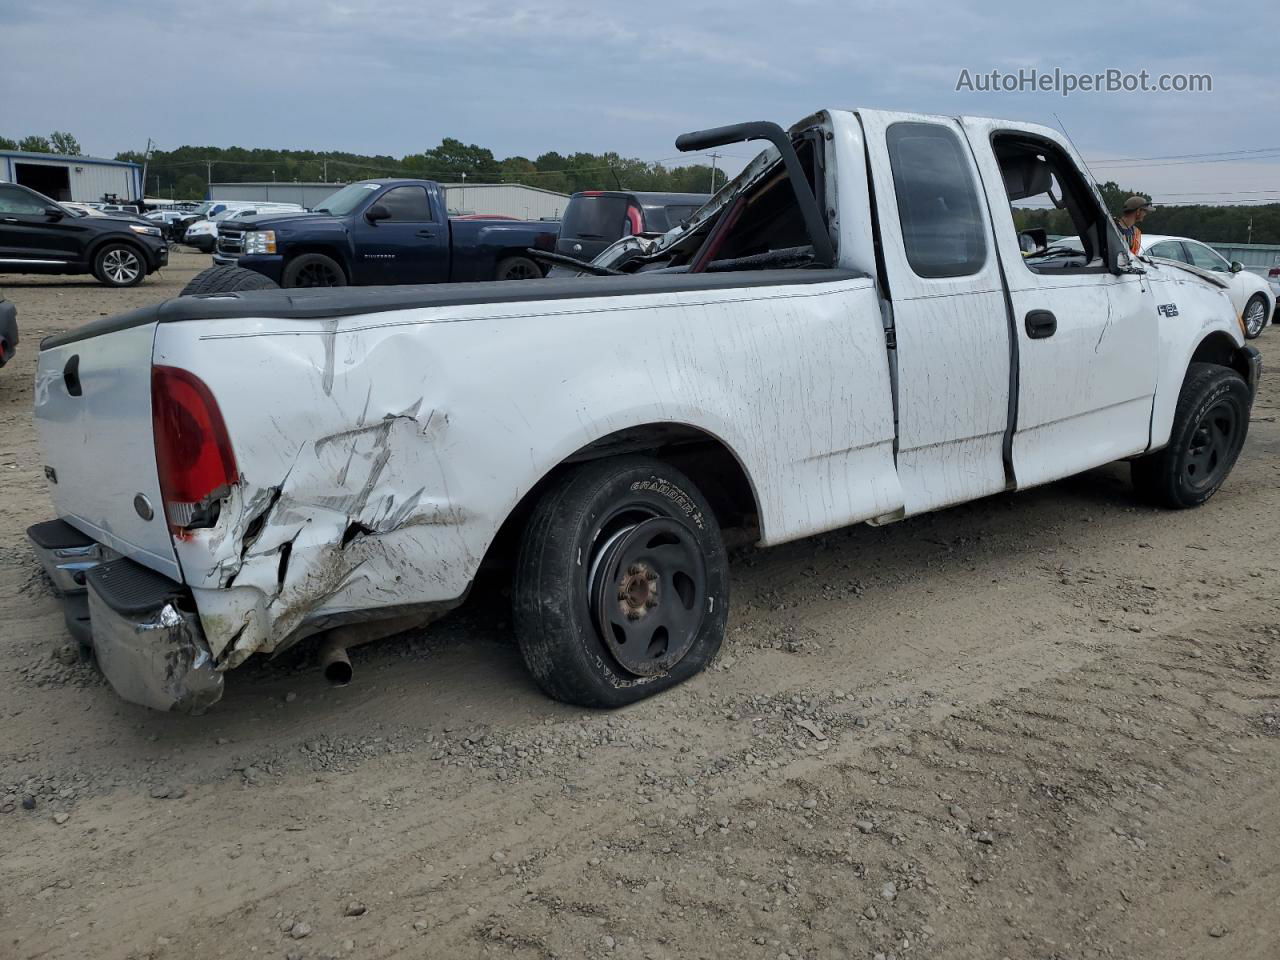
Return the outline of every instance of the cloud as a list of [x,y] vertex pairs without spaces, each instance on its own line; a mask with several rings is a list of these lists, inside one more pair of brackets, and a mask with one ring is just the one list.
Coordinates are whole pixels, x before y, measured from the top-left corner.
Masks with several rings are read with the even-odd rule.
[[[413,0],[221,0],[214,5],[144,0],[45,0],[37,4],[0,0],[0,133],[10,136],[67,128],[89,151],[109,155],[147,142],[336,149],[396,155],[424,150],[449,135],[485,145],[501,155],[610,150],[648,160],[672,156],[672,139],[684,130],[750,119],[794,120],[822,107],[881,107],[927,112],[1004,116],[1053,124],[1058,113],[1085,155],[1143,156],[1277,145],[1271,121],[1280,105],[1274,70],[1266,56],[1242,56],[1240,25],[1269,23],[1271,3],[1244,0],[1223,11],[1184,0],[1124,3],[1079,0],[1068,8],[955,1],[944,5],[902,0],[739,0],[652,0],[648,3],[484,0],[442,3]],[[1212,94],[1133,95],[956,92],[958,72],[1057,67],[1078,72],[1120,69],[1214,74]],[[1226,165],[1186,168],[1177,177],[1223,188],[1263,174]]]

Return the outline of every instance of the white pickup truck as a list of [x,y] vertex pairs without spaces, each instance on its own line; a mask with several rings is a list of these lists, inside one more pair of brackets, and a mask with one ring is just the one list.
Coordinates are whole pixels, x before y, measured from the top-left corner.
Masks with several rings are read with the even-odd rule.
[[[683,136],[682,150],[760,139],[770,145],[694,216],[661,238],[625,237],[573,277],[492,284],[246,291],[176,299],[47,339],[40,347],[35,406],[57,518],[31,528],[30,539],[66,606],[72,631],[92,645],[106,677],[124,698],[158,708],[200,712],[221,696],[225,671],[321,633],[322,660],[345,680],[344,646],[426,620],[460,603],[483,564],[512,569],[515,633],[529,669],[548,695],[584,706],[620,706],[674,685],[706,667],[721,645],[729,603],[724,527],[742,527],[765,546],[860,522],[882,524],[1128,458],[1138,491],[1169,508],[1200,505],[1222,485],[1242,447],[1261,368],[1222,286],[1188,269],[1131,257],[1069,144],[1044,127],[989,119],[831,109],[790,128],[756,122]],[[1046,202],[1067,210],[1079,236],[1076,250],[1016,229],[1015,207]]]

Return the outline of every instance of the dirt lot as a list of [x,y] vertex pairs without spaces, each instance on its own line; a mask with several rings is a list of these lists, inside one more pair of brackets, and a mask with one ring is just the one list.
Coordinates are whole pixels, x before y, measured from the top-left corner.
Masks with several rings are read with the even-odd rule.
[[1280,954],[1280,599],[1280,433],[1275,375],[1263,384],[1244,457],[1224,489],[1205,509],[1173,514],[1136,504],[1120,467],[880,529],[863,527],[735,557],[730,637],[716,668],[676,691],[617,713],[590,713],[546,701],[522,671],[500,589],[482,588],[460,612],[424,631],[355,651],[355,683],[332,690],[299,653],[232,673],[224,701],[202,719],[160,715],[122,703],[66,645],[61,618],[22,535],[27,524],[51,515],[29,410],[39,337],[175,293],[208,258],[178,253],[164,275],[125,292],[80,279],[4,279],[24,332],[20,355],[0,376],[0,838],[0,957],[714,958],[1277,958]]

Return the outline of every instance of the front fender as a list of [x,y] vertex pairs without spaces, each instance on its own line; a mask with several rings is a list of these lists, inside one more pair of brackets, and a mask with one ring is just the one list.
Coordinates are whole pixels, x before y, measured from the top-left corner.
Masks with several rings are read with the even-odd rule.
[[[1151,263],[1148,273],[1155,307],[1159,312],[1159,360],[1156,391],[1153,407],[1150,450],[1154,451],[1167,445],[1172,429],[1178,397],[1188,369],[1198,351],[1208,344],[1221,345],[1215,361],[1247,371],[1256,367],[1246,351],[1240,324],[1227,291],[1216,285],[1208,284],[1186,271]],[[1250,389],[1257,390],[1257,373]],[[1260,372],[1260,358],[1256,368]]]

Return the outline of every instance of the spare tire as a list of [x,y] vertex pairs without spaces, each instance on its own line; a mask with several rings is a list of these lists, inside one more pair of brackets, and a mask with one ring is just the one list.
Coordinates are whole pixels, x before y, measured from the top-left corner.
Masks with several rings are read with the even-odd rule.
[[256,272],[233,265],[220,265],[208,268],[196,275],[181,291],[181,295],[212,294],[268,289],[279,289],[279,285],[270,279]]

